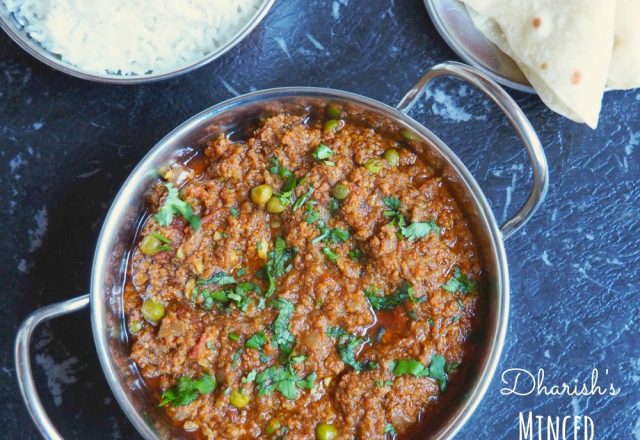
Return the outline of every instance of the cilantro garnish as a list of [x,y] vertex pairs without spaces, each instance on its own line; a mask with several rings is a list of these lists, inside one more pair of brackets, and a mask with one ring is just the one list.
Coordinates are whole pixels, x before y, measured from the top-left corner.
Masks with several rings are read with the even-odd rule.
[[239,348],[233,355],[231,361],[232,359],[232,364],[231,362],[232,367],[235,367],[239,362],[241,357],[244,350],[243,348]]
[[273,391],[277,390],[286,398],[290,400],[295,400],[298,396],[298,389],[313,389],[317,375],[314,371],[305,378],[298,377],[290,368],[282,366],[272,366],[257,374],[255,380],[259,395],[270,395]]
[[387,423],[385,426],[384,433],[386,434],[388,433],[392,435],[393,436],[397,435],[397,432],[395,428],[391,423]]
[[451,293],[460,292],[464,294],[474,291],[477,287],[475,281],[470,278],[466,275],[461,273],[460,268],[456,266],[454,269],[453,277],[441,286],[444,290]]
[[448,378],[445,369],[446,362],[443,356],[438,354],[432,356],[430,364],[428,368],[418,361],[411,359],[405,359],[396,361],[391,368],[396,377],[407,374],[417,377],[429,377],[437,380],[440,386],[440,391],[445,392]]
[[235,278],[229,274],[223,271],[221,271],[216,273],[210,278],[206,280],[200,280],[196,283],[199,285],[205,285],[216,284],[222,286],[224,285],[235,284],[236,282]]
[[369,342],[369,338],[360,338],[355,335],[349,333],[341,327],[331,327],[326,330],[326,335],[337,338],[338,342],[338,353],[342,361],[353,368],[357,371],[372,370],[377,368],[377,363],[374,361],[366,361],[362,362],[355,360],[356,356],[363,346]]
[[268,290],[265,293],[265,297],[270,297],[275,291],[275,280],[291,270],[292,266],[290,263],[298,251],[294,248],[287,248],[286,243],[282,237],[278,236],[275,241],[274,248],[269,254],[267,263],[261,270],[264,277],[268,280],[269,284]]
[[313,154],[313,158],[318,161],[320,161],[329,166],[334,166],[335,163],[329,160],[334,154],[333,150],[332,150],[327,146],[323,144],[319,144],[319,146],[314,150]]
[[329,206],[328,204],[329,209],[332,214],[336,213],[340,208],[340,203],[337,199],[332,197],[329,202]]
[[173,249],[171,245],[171,240],[166,237],[163,235],[157,232],[151,232],[150,235],[158,240],[163,243],[163,244],[158,247],[158,251],[173,251]]
[[273,156],[269,159],[271,166],[269,169],[270,172],[279,176],[283,178],[286,178],[292,175],[293,173],[289,170],[281,165],[278,159],[274,156]]
[[432,232],[436,234],[440,234],[440,229],[433,219],[428,222],[419,222],[413,223],[406,227],[401,227],[401,232],[404,237],[412,241],[423,237],[427,235]]
[[168,182],[164,184],[168,192],[164,202],[154,217],[157,222],[162,226],[168,226],[172,223],[174,214],[179,214],[187,220],[195,231],[199,230],[201,226],[201,219],[193,213],[193,208],[186,202],[180,199],[178,189],[174,187],[172,183]]
[[337,262],[339,258],[339,256],[328,247],[324,247],[322,250],[323,253],[332,263],[337,264]]
[[267,342],[266,336],[264,332],[260,331],[252,335],[245,343],[245,347],[259,351],[262,349]]
[[341,228],[330,229],[326,225],[324,221],[320,221],[317,226],[320,232],[320,234],[312,240],[312,244],[315,244],[321,241],[330,241],[337,244],[339,243],[348,241],[350,235],[348,231]]
[[[215,291],[204,290],[198,294],[203,300],[202,307],[206,310],[211,310],[215,302],[219,303],[223,305],[227,305],[234,302],[241,311],[246,311],[251,299],[248,295],[249,291],[260,292],[260,288],[255,284],[248,282],[243,282],[238,284],[233,288]],[[196,292],[196,298],[198,295]]]
[[423,237],[432,232],[436,234],[440,234],[440,229],[433,219],[427,222],[417,222],[407,225],[407,222],[400,210],[401,206],[401,202],[399,198],[395,197],[383,197],[383,202],[388,209],[384,210],[382,215],[390,220],[390,225],[395,226],[399,229],[402,236],[412,241]]
[[365,295],[369,301],[373,309],[377,311],[386,311],[391,310],[399,306],[408,299],[412,298],[413,292],[413,287],[405,282],[391,295],[384,296],[380,290],[372,286],[365,289]]
[[306,219],[305,220],[307,224],[312,224],[316,222],[319,219],[320,215],[319,211],[313,208],[313,204],[307,203],[306,209],[305,211],[306,215]]
[[236,207],[232,207],[228,210],[230,211],[230,215],[234,217],[239,217],[240,214],[237,208]]
[[287,178],[282,186],[280,192],[276,195],[279,199],[282,205],[286,206],[291,205],[294,201],[294,191],[298,184],[298,179],[292,174],[287,177]]
[[183,406],[192,402],[200,395],[208,394],[214,391],[217,385],[216,379],[213,377],[208,375],[204,375],[199,379],[193,379],[186,376],[180,377],[176,385],[162,393],[162,399],[159,406],[165,406],[170,403],[173,406]]
[[295,307],[293,303],[283,298],[277,298],[271,302],[271,306],[279,311],[278,315],[272,326],[274,337],[272,342],[274,346],[278,348],[281,351],[280,360],[283,361],[289,358],[293,350],[295,339],[290,330],[290,323]]
[[250,383],[254,381],[257,375],[257,372],[254,368],[249,374],[241,379],[242,383],[245,384]]
[[349,254],[348,254],[351,260],[356,261],[362,259],[364,256],[364,252],[361,250],[357,248],[354,248],[349,251]]
[[394,385],[392,380],[376,380],[374,383],[374,385],[378,388],[386,387]]
[[304,205],[305,203],[311,196],[315,190],[314,186],[310,186],[307,192],[305,193],[294,202],[292,207],[292,211],[295,211]]
[[383,211],[383,215],[390,220],[390,224],[394,226],[403,227],[406,223],[405,219],[403,215],[400,211],[401,203],[399,198],[395,197],[386,197],[382,199],[385,206],[386,205],[388,209]]

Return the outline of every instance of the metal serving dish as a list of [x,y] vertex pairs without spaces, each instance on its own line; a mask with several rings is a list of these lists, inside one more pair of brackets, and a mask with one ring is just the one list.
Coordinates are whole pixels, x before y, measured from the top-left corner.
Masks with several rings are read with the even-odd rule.
[[[548,184],[548,172],[546,158],[536,133],[523,113],[505,91],[479,71],[460,63],[450,62],[437,65],[428,71],[395,108],[365,97],[346,92],[321,88],[280,88],[251,93],[215,105],[185,122],[160,141],[135,168],[118,193],[108,213],[100,235],[94,257],[90,293],[73,299],[36,310],[22,324],[16,337],[15,358],[19,386],[28,409],[41,434],[48,439],[62,439],[46,414],[37,394],[30,365],[30,338],[35,327],[44,321],[90,306],[94,339],[104,374],[121,407],[142,436],[147,439],[183,438],[184,433],[173,428],[163,411],[150,398],[129,354],[122,296],[128,254],[136,228],[145,208],[146,194],[159,167],[174,158],[181,148],[202,143],[223,131],[231,130],[248,120],[278,112],[305,112],[311,108],[324,109],[328,103],[340,104],[349,114],[381,129],[408,130],[416,136],[411,147],[430,164],[439,169],[446,183],[469,220],[484,263],[488,285],[484,297],[484,342],[478,345],[472,366],[446,410],[426,435],[434,439],[451,439],[471,415],[485,394],[499,361],[507,328],[509,305],[509,276],[503,240],[509,237],[529,220],[544,199]],[[493,100],[510,120],[527,150],[534,172],[533,190],[524,206],[500,228],[479,185],[456,155],[433,133],[407,114],[422,95],[431,80],[444,75],[461,79],[477,87]]]
[[459,0],[423,0],[432,21],[441,36],[454,52],[467,63],[477,68],[499,83],[517,90],[528,93],[536,93],[514,60],[503,52],[476,28],[464,5]]
[[57,70],[79,78],[103,83],[122,84],[135,84],[151,82],[175,77],[192,71],[211,62],[221,56],[235,46],[253,31],[258,24],[262,21],[273,5],[276,0],[263,0],[255,14],[228,42],[214,51],[191,64],[182,66],[173,71],[153,73],[142,75],[132,75],[128,76],[115,74],[100,74],[93,72],[88,72],[63,60],[57,55],[50,52],[37,42],[31,38],[18,21],[7,9],[3,2],[0,2],[0,26],[12,40],[28,53],[40,61]]

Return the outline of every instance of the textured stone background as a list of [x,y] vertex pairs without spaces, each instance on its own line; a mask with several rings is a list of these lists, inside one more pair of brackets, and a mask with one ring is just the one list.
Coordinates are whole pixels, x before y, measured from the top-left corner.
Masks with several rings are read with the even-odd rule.
[[[0,381],[2,438],[39,438],[18,395],[12,357],[13,337],[19,321],[35,308],[87,292],[93,248],[105,214],[114,195],[136,162],[167,132],[193,114],[234,95],[275,86],[311,85],[337,88],[363,94],[390,104],[395,104],[431,64],[456,57],[437,35],[420,0],[380,0],[298,1],[280,0],[259,28],[231,52],[204,68],[174,80],[142,86],[122,87],[92,84],[55,72],[26,55],[4,35],[0,35],[0,188],[1,217],[0,266],[2,319],[0,323]],[[512,93],[539,132],[551,169],[551,187],[545,204],[529,224],[507,242],[512,288],[511,322],[501,363],[487,396],[458,438],[518,439],[517,412],[533,410],[536,414],[557,416],[586,414],[594,419],[597,439],[640,439],[640,235],[640,90],[606,94],[599,128],[595,131],[568,121],[546,109],[536,97]],[[465,161],[486,192],[499,221],[505,221],[527,195],[532,177],[526,156],[504,118],[480,94],[452,79],[437,82],[412,115],[448,142]],[[53,419],[68,438],[137,438],[134,430],[113,399],[100,370],[94,350],[87,312],[48,324],[35,335],[34,369],[42,396]],[[613,383],[622,390],[617,397],[501,396],[500,372],[517,367],[534,371],[544,367],[549,383],[588,381],[592,368],[599,367],[604,386]]]

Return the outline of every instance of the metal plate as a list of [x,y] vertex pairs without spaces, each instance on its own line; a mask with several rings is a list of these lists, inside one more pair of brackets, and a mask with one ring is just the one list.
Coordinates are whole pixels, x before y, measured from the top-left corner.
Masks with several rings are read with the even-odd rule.
[[423,0],[433,23],[440,34],[454,52],[467,63],[479,69],[496,81],[508,87],[527,93],[536,93],[514,61],[483,35],[480,31],[476,29],[464,5],[456,0]]
[[252,32],[265,17],[276,0],[263,0],[251,19],[241,27],[231,39],[207,55],[180,66],[171,71],[164,71],[139,75],[120,75],[112,73],[100,73],[87,71],[63,60],[60,56],[49,51],[27,33],[23,25],[14,14],[9,12],[4,2],[0,1],[0,28],[17,44],[23,49],[38,60],[59,71],[79,78],[102,83],[121,84],[135,84],[152,82],[175,77],[192,71],[211,62],[224,54],[235,46]]

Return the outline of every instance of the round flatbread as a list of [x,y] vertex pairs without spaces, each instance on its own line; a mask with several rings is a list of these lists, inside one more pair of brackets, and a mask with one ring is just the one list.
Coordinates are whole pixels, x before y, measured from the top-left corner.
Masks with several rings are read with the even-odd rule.
[[616,0],[539,0],[528,2],[517,0],[463,0],[469,9],[475,25],[502,50],[514,59],[546,105],[555,111],[575,121],[587,123],[591,128],[596,128],[612,55]]

